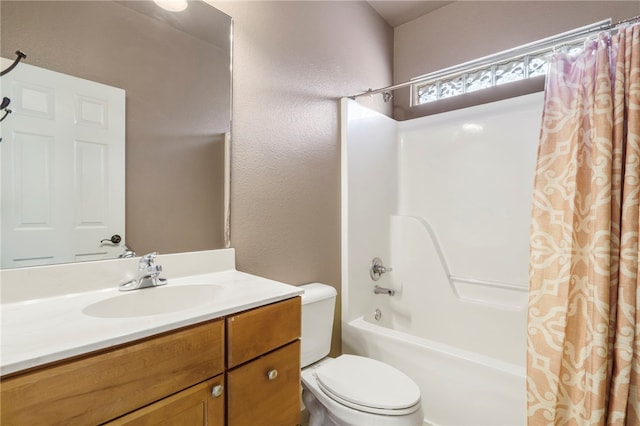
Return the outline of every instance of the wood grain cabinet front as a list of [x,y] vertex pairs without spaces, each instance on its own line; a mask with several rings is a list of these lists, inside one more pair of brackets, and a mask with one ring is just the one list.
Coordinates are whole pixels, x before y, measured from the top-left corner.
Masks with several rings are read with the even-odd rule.
[[173,426],[216,426],[229,425],[294,426],[299,423],[300,405],[300,357],[301,305],[300,296],[202,323],[27,371],[3,376],[0,380],[0,425],[5,426],[97,425],[122,426],[162,425]]
[[279,349],[258,358],[242,366],[228,372],[227,380],[229,392],[228,397],[228,424],[234,426],[256,425],[271,426],[294,426],[300,423],[300,342],[297,340]]
[[88,355],[82,358],[66,361],[25,373],[3,378],[0,383],[0,400],[1,406],[0,423],[4,426],[68,425],[73,424],[86,425],[103,423],[223,373],[224,369],[224,320],[215,320],[153,337],[114,349]]
[[161,400],[149,406],[140,409],[106,424],[105,426],[210,426],[225,426],[225,397],[224,374],[217,377]]
[[290,299],[227,317],[227,384],[229,389],[227,404],[228,424],[232,426],[259,425],[264,426],[296,426],[300,420],[300,348],[301,322],[301,297]]
[[246,311],[227,317],[227,368],[233,368],[250,360],[300,338],[301,332],[301,297],[296,297],[287,300]]

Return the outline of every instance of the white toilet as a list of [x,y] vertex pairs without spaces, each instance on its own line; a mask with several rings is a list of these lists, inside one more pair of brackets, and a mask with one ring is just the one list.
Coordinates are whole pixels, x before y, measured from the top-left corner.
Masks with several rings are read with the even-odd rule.
[[303,400],[305,406],[310,413],[309,426],[419,426],[423,424],[420,390],[413,380],[400,371],[384,363],[365,357],[350,355],[342,355],[334,359],[326,357],[330,350],[336,291],[332,286],[315,283],[301,286],[305,291],[302,297],[302,326],[301,353]]

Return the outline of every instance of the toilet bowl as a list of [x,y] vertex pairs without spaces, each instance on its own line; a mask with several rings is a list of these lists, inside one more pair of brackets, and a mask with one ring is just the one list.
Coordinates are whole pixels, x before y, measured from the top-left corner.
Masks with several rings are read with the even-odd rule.
[[353,355],[342,355],[336,358],[327,357],[330,348],[334,306],[337,292],[331,286],[315,283],[301,286],[306,291],[302,297],[302,368],[301,379],[303,391],[303,402],[310,414],[309,426],[417,426],[423,424],[423,413],[421,405],[420,390],[413,380],[397,369],[382,362],[365,357]]

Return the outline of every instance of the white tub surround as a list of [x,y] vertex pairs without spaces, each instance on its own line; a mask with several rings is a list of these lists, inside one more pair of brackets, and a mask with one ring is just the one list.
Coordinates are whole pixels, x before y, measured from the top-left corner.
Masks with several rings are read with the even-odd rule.
[[[0,373],[4,375],[67,358],[120,344],[293,297],[304,293],[299,288],[235,270],[234,249],[157,256],[156,263],[163,266],[162,276],[169,279],[168,284],[162,287],[122,292],[118,291],[118,285],[134,276],[139,258],[86,263],[37,267],[2,271],[1,338],[0,342],[1,364]],[[154,292],[181,287],[206,286],[212,291],[204,290],[198,293],[208,300],[200,300],[192,306],[184,305],[174,311],[170,305],[166,313],[137,316],[121,316],[117,312],[110,317],[100,316],[100,311],[88,308],[108,299],[134,296],[143,309],[154,311],[146,303],[159,303]]]
[[[543,98],[542,92],[529,95],[401,122],[367,109],[351,100],[343,100],[342,181],[342,313],[343,351],[380,359],[404,372],[420,385],[427,424],[524,425],[525,397],[525,364],[529,234],[533,181]],[[368,273],[372,258],[379,257],[392,271],[373,281]],[[394,291],[393,295],[373,293],[375,285]],[[459,410],[460,401],[465,401],[465,410]]]

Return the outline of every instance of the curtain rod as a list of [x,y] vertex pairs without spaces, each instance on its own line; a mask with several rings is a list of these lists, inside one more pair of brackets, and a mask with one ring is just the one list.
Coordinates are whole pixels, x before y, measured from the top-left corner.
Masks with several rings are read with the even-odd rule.
[[640,15],[626,19],[613,24],[610,18],[553,36],[487,56],[417,77],[405,82],[374,90],[370,89],[364,92],[349,96],[350,99],[382,93],[386,102],[392,98],[391,92],[395,90],[410,86],[415,84],[432,80],[436,80],[443,76],[448,75],[459,74],[465,71],[485,66],[491,63],[532,53],[538,50],[542,50],[567,44],[585,39],[594,34],[603,31],[614,30],[620,27],[640,20]]

